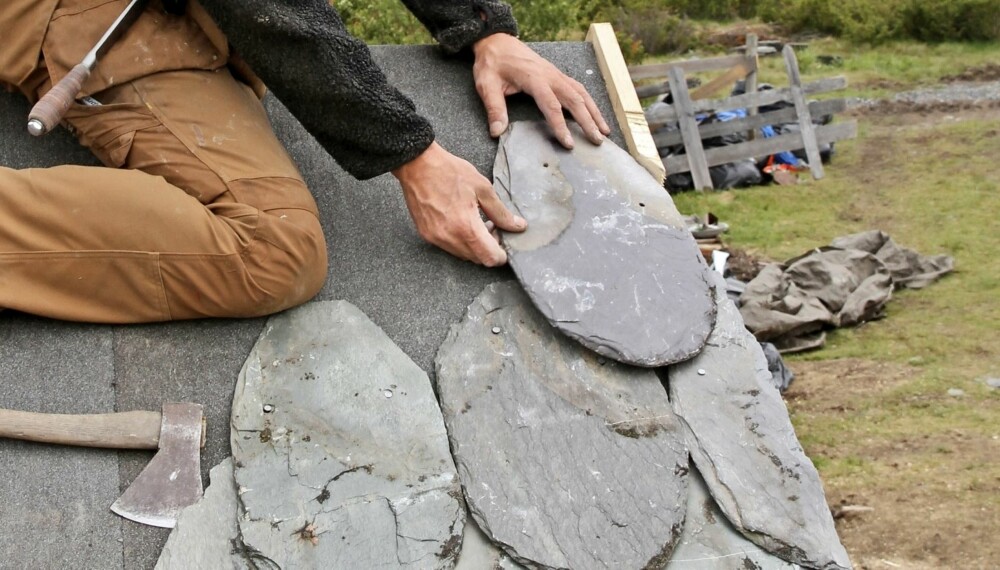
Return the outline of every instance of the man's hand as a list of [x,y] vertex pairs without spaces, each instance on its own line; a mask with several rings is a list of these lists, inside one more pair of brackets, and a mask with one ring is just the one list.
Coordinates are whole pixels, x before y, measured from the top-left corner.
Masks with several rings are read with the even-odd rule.
[[[449,153],[435,142],[416,158],[392,171],[401,184],[408,209],[421,237],[457,257],[487,266],[500,266],[507,262],[507,254],[499,244],[496,228],[516,232],[524,231],[528,225],[524,219],[511,213],[498,198],[490,182],[469,163]],[[480,208],[492,222],[484,223],[480,215]]]
[[507,128],[508,120],[505,97],[516,93],[523,92],[533,97],[557,138],[568,149],[573,147],[573,140],[563,115],[563,108],[568,109],[589,140],[595,144],[600,144],[605,136],[610,134],[610,129],[593,100],[580,83],[564,74],[515,37],[501,32],[484,38],[474,43],[475,62],[473,70],[477,90],[484,103],[487,112],[491,137],[498,137]]

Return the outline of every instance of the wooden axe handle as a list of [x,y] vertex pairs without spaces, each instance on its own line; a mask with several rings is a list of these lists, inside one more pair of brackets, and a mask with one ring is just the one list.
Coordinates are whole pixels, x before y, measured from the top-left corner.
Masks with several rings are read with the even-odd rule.
[[158,449],[161,426],[161,412],[138,411],[104,414],[82,415],[47,414],[0,409],[0,437],[19,439],[39,442],[92,447],[127,449]]

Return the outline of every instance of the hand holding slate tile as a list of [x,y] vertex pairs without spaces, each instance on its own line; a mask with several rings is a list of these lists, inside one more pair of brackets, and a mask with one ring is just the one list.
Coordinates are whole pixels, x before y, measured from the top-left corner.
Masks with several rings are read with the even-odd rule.
[[503,235],[511,266],[535,305],[556,328],[599,354],[636,366],[655,367],[691,358],[701,350],[714,325],[716,309],[709,273],[694,241],[666,191],[629,154],[609,141],[597,147],[587,142],[577,128],[572,129],[578,141],[572,151],[565,150],[550,136],[544,123],[518,122],[502,137],[494,168],[494,183],[501,200],[529,222],[525,233]]

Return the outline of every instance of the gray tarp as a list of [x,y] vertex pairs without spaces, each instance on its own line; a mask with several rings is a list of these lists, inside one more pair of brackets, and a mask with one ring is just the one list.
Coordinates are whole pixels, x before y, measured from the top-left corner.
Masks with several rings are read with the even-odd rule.
[[953,259],[948,256],[924,257],[911,250],[899,247],[885,232],[874,230],[834,239],[831,246],[816,249],[782,264],[768,264],[747,286],[740,299],[740,309],[747,326],[760,341],[772,342],[784,353],[822,346],[826,328],[856,325],[879,317],[894,288],[921,288],[953,269]]

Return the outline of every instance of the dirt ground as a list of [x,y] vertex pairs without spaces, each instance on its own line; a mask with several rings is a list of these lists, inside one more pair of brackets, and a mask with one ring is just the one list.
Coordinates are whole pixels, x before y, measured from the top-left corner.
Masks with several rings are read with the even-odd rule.
[[[857,478],[849,476],[830,478],[825,482],[828,501],[836,519],[837,529],[856,566],[862,569],[997,568],[1000,563],[1000,513],[983,502],[1000,489],[1000,478],[982,481],[961,472],[965,466],[996,464],[1000,455],[1000,443],[995,436],[982,438],[955,430],[938,437],[920,436],[889,441],[881,437],[848,439],[834,445],[810,444],[810,455],[828,457],[857,457],[869,471]],[[793,367],[797,377],[785,396],[792,414],[835,417],[875,401],[911,376],[910,367],[855,359],[814,362],[796,362]],[[939,461],[927,463],[927,457],[941,457]],[[860,494],[858,488],[869,489]]]
[[[834,360],[796,361],[790,364],[797,377],[785,396],[792,416],[813,426],[828,426],[830,434],[844,434],[837,439],[820,436],[803,442],[810,456],[838,465],[834,474],[825,477],[826,492],[841,538],[858,569],[1000,569],[1000,509],[996,498],[1000,495],[1000,426],[995,425],[985,430],[941,429],[912,429],[885,426],[891,413],[883,410],[880,403],[892,399],[891,393],[920,372],[909,365],[854,358]],[[1000,114],[998,102],[917,104],[888,101],[851,113],[860,120],[877,115],[881,126],[935,125],[944,121],[995,120]],[[880,201],[878,170],[898,158],[901,150],[891,129],[877,128],[862,142],[863,166],[858,182],[869,191],[842,213],[844,219],[875,209],[873,201]],[[943,80],[942,89],[956,82],[997,82],[1000,78],[1000,65],[987,65]],[[926,405],[942,405],[938,400]]]
[[[832,445],[815,444],[811,451],[828,458],[845,458],[857,464],[859,473],[829,478],[826,484],[828,500],[835,515],[838,531],[855,564],[861,569],[1000,568],[1000,511],[993,500],[1000,491],[1000,442],[997,435],[972,434],[958,429],[942,432],[884,437],[876,426],[868,437],[863,426],[854,426],[853,435]],[[798,376],[786,396],[793,414],[834,417],[872,405],[916,373],[909,366],[856,359],[796,363],[793,367]],[[998,116],[997,105],[943,103],[927,105],[888,104],[873,108],[886,123],[903,125],[938,124],[946,117],[961,120]],[[865,162],[874,170],[893,157],[885,155],[893,146],[882,131],[866,141]],[[954,80],[995,81],[996,66],[968,71]],[[877,414],[853,413],[853,421],[877,421]],[[861,201],[877,199],[877,192]]]

